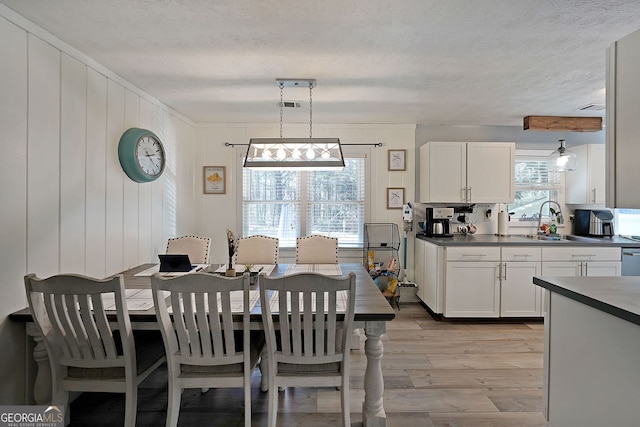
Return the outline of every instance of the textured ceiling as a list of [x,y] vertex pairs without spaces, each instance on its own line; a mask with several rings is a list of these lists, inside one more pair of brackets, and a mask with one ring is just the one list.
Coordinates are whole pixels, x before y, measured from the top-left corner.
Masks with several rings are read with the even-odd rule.
[[[605,49],[614,41],[640,28],[640,0],[549,0],[224,0],[0,0],[4,4],[197,123],[235,122],[270,123],[279,120],[277,78],[309,78],[318,81],[313,93],[313,123],[413,123],[429,125],[521,125],[525,115],[604,115],[604,111],[578,111],[585,104],[605,104]],[[304,102],[302,110],[285,110],[284,122],[308,121],[309,90],[285,87],[284,99]]]

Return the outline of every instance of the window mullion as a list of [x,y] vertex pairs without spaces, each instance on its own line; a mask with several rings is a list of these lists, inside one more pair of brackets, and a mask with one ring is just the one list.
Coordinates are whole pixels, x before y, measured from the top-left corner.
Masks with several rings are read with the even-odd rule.
[[308,213],[309,195],[310,191],[309,184],[310,181],[309,176],[311,172],[306,171],[302,171],[300,174],[300,208],[300,230],[301,236],[306,236],[310,234],[308,230]]

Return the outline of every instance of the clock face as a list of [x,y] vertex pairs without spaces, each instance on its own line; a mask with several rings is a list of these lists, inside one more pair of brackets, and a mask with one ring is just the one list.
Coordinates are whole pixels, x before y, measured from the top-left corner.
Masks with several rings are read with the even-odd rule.
[[159,140],[153,136],[148,134],[140,138],[136,146],[135,152],[138,165],[143,173],[150,177],[157,177],[162,173],[164,166],[164,150]]
[[130,179],[139,183],[150,182],[160,177],[164,170],[165,164],[165,153],[163,145],[158,137],[152,132],[148,130],[139,128],[131,128],[124,132],[120,139],[118,147],[118,152],[119,160],[123,170]]

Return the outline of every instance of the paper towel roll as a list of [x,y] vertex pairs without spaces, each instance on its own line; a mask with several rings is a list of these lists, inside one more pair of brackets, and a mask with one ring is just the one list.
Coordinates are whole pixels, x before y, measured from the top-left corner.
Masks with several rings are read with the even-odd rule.
[[508,213],[504,211],[500,211],[498,214],[498,235],[508,235]]

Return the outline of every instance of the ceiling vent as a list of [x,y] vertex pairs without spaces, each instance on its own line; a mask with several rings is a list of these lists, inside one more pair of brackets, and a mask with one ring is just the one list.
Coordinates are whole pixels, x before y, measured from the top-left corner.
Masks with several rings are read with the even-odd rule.
[[584,111],[598,111],[605,110],[606,106],[605,104],[597,104],[591,103],[578,108],[577,109],[577,110]]
[[300,101],[284,101],[281,103],[282,102],[277,102],[276,104],[278,108],[293,108],[297,109],[302,108],[302,104],[304,104]]

